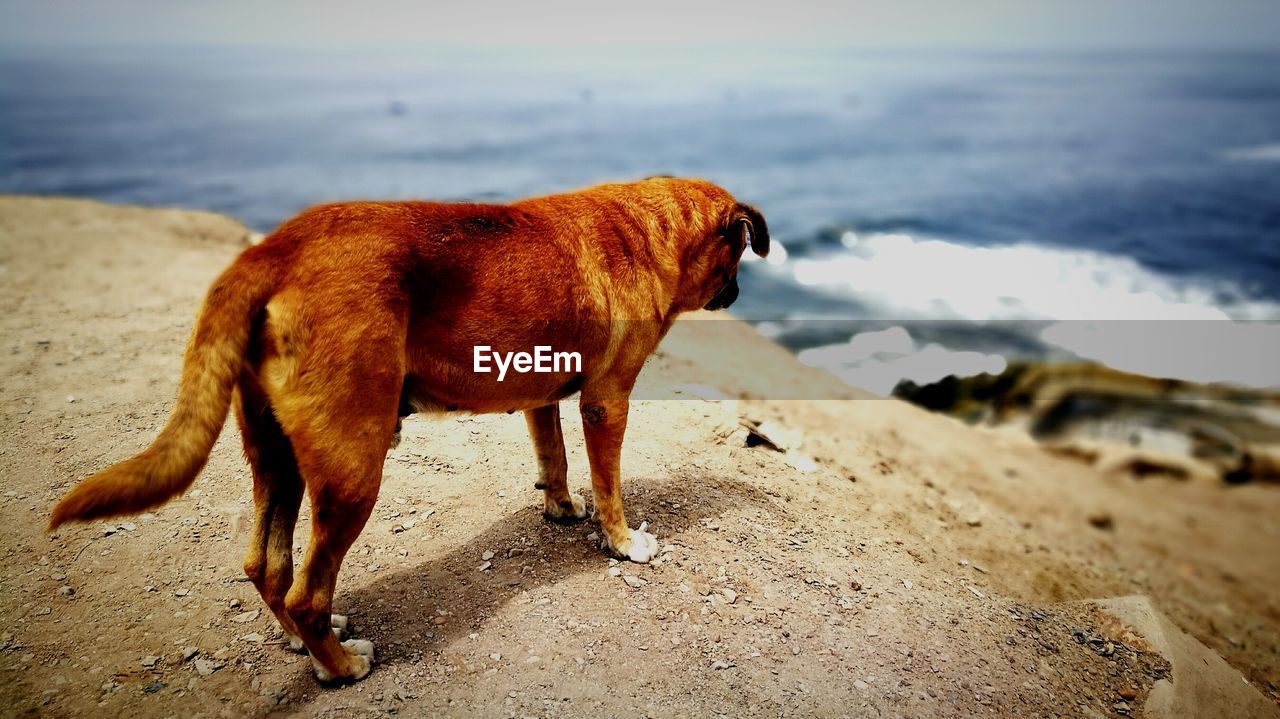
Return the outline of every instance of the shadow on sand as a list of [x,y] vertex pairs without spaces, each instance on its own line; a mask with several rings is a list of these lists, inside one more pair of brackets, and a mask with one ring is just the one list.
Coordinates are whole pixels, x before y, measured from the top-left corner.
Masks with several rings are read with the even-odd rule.
[[[487,619],[520,596],[556,584],[579,573],[603,571],[605,554],[584,536],[599,529],[593,521],[564,525],[546,521],[538,507],[530,506],[500,518],[482,532],[445,555],[382,576],[368,585],[343,591],[341,578],[335,608],[351,611],[354,636],[375,641],[379,658],[368,681],[381,688],[378,675],[395,666],[416,665],[429,672],[437,654],[472,632],[481,631]],[[662,543],[679,543],[686,530],[703,531],[699,519],[718,517],[729,509],[752,506],[776,512],[778,508],[761,490],[734,478],[695,476],[679,479],[631,478],[625,502],[631,524],[647,519]],[[310,702],[322,696],[308,667],[283,687],[292,701],[271,711],[290,715],[307,709]],[[491,570],[482,572],[476,570],[485,551],[497,553]],[[524,551],[518,557],[506,560],[506,551],[514,547]],[[437,609],[447,612],[444,624],[436,624]],[[348,573],[360,558],[351,556],[346,563]]]

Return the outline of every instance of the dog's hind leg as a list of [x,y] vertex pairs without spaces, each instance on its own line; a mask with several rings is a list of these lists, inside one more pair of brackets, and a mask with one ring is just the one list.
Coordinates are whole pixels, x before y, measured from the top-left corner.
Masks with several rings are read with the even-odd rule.
[[285,599],[285,607],[311,657],[316,674],[323,681],[356,681],[369,674],[373,652],[372,643],[361,640],[340,642],[331,630],[331,610],[336,581],[343,559],[362,530],[374,506],[381,481],[383,463],[392,439],[404,374],[404,322],[394,317],[379,317],[374,310],[360,317],[362,325],[353,327],[349,319],[341,328],[314,327],[315,336],[334,337],[323,352],[313,352],[304,357],[291,381],[271,398],[291,446],[311,503],[311,534],[306,556]]
[[547,518],[556,521],[575,521],[585,518],[587,514],[583,500],[579,497],[569,493],[567,486],[567,464],[558,403],[552,404],[524,412],[534,446],[539,468],[539,478],[536,486],[544,490],[544,513]]
[[243,440],[244,452],[253,473],[255,520],[244,562],[245,572],[279,622],[295,650],[301,649],[301,641],[293,621],[285,609],[285,597],[293,581],[293,535],[303,493],[303,486],[290,444],[277,422],[265,395],[255,379],[247,374],[241,376],[236,413]]

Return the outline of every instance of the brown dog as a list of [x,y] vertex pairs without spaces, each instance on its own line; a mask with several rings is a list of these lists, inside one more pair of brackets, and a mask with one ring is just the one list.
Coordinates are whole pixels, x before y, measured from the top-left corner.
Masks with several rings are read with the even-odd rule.
[[[54,508],[50,525],[136,512],[160,505],[189,488],[206,461],[237,389],[236,413],[253,476],[256,519],[243,568],[286,632],[306,646],[321,680],[358,680],[369,673],[372,647],[367,641],[341,644],[331,631],[331,603],[339,567],[375,505],[384,459],[402,416],[417,410],[524,411],[537,454],[546,516],[562,521],[586,517],[582,500],[569,493],[557,401],[579,391],[597,517],[609,548],[618,556],[645,563],[657,553],[656,538],[626,524],[619,486],[619,460],[631,389],[644,362],[681,311],[725,308],[737,297],[737,267],[746,244],[763,257],[770,243],[762,215],[706,181],[654,178],[508,204],[354,203],[316,207],[287,222],[261,244],[244,251],[210,288],[188,345],[175,410],[150,448],[82,482]],[[498,353],[542,347],[581,354],[580,368],[506,375],[476,372],[475,348],[482,345]],[[310,542],[297,582],[293,577],[292,536],[304,488],[311,496],[313,524]]]

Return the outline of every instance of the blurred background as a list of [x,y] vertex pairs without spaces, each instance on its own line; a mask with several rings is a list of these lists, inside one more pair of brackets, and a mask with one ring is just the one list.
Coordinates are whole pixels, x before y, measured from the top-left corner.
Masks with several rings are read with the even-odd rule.
[[1005,369],[1010,361],[1090,359],[1142,374],[1259,387],[1280,386],[1280,299],[1280,11],[1271,0],[1082,2],[732,3],[653,2],[625,8],[583,2],[450,4],[397,2],[172,3],[148,0],[101,4],[4,0],[0,58],[0,191],[217,211],[264,232],[308,205],[332,200],[409,198],[497,201],[658,174],[705,176],[765,211],[778,246],[770,260],[746,265],[737,314],[811,363],[883,395],[905,378],[918,383]]

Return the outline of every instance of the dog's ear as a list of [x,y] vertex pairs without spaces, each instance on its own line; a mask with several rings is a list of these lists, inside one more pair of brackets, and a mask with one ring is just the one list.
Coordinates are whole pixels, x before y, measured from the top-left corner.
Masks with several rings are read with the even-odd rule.
[[749,244],[754,254],[762,258],[767,256],[770,248],[770,241],[767,224],[762,214],[753,207],[740,203],[734,216],[732,231],[740,233],[741,238],[745,244]]

